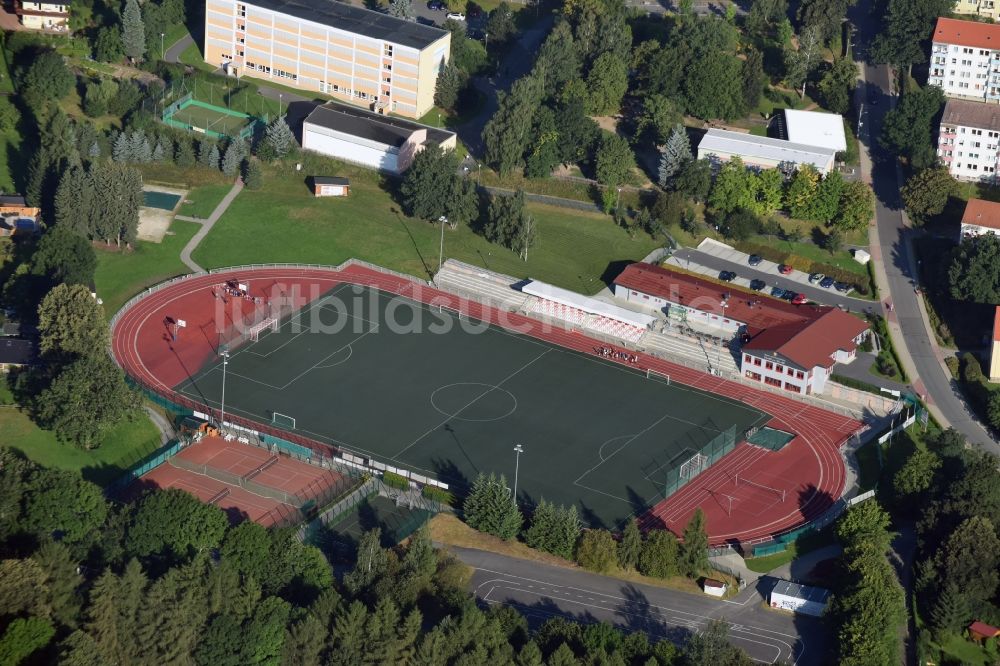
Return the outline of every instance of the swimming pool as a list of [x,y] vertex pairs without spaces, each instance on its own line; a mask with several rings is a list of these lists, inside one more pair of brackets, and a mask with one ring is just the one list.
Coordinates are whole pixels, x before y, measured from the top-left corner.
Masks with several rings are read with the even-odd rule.
[[171,211],[174,209],[181,198],[181,195],[172,193],[157,191],[143,191],[144,207],[156,208]]

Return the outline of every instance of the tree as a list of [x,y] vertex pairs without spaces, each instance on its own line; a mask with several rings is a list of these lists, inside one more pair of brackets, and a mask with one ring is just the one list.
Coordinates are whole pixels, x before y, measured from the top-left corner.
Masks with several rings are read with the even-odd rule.
[[950,197],[956,192],[957,184],[945,167],[932,167],[919,172],[908,180],[901,190],[902,199],[908,213],[915,223],[924,223],[942,213]]
[[790,216],[797,219],[809,219],[813,206],[813,202],[818,192],[820,181],[820,173],[811,165],[803,164],[796,172],[789,184],[784,200]]
[[884,554],[888,550],[890,541],[892,536],[888,529],[890,522],[890,515],[875,501],[867,501],[850,507],[842,516],[836,525],[835,529],[837,537],[846,549],[861,547],[869,548],[880,554]]
[[992,522],[984,516],[973,516],[962,521],[949,537],[937,554],[938,566],[943,580],[961,586],[965,599],[976,614],[987,612],[992,607],[992,601],[1000,584],[1000,539]]
[[513,539],[520,529],[523,519],[514,499],[510,494],[504,476],[486,475],[480,474],[472,486],[463,506],[463,510],[465,522],[475,529],[508,540]]
[[125,55],[133,61],[139,61],[146,55],[146,46],[145,27],[137,0],[126,0],[122,16],[122,41]]
[[931,29],[937,17],[949,15],[953,8],[953,0],[888,0],[886,9],[882,13],[883,25],[877,34],[871,46],[871,54],[876,63],[886,63],[909,69],[912,64],[923,62],[926,57],[925,46]]
[[658,175],[660,186],[665,188],[686,162],[693,159],[689,140],[684,126],[678,123],[671,132],[661,152],[661,156]]
[[857,78],[857,67],[852,59],[844,57],[836,59],[831,67],[825,71],[818,84],[818,88],[823,105],[827,109],[838,114],[845,115],[851,110],[851,98]]
[[529,526],[524,535],[524,541],[529,547],[554,553],[558,518],[558,507],[542,498],[531,517]]
[[75,76],[65,63],[63,57],[54,51],[44,50],[32,57],[30,64],[24,70],[19,70],[18,80],[18,90],[28,107],[37,113],[48,103],[57,101],[69,94],[75,83]]
[[670,531],[655,529],[649,531],[643,544],[638,561],[638,571],[644,575],[661,578],[666,578],[678,574],[678,544],[676,538]]
[[13,131],[16,127],[20,117],[18,109],[5,97],[0,100],[0,131],[7,132]]
[[83,238],[69,229],[56,226],[43,235],[31,259],[31,274],[38,276],[44,276],[52,286],[59,283],[86,285],[92,284],[96,265],[96,255],[90,244]]
[[404,209],[408,215],[433,222],[445,217],[453,228],[459,224],[469,223],[478,216],[478,200],[474,188],[458,174],[459,158],[455,152],[432,146],[419,152],[405,173],[399,189]]
[[838,212],[844,181],[839,172],[831,171],[820,181],[808,207],[805,219],[820,222],[827,224],[831,222]]
[[[513,84],[509,93],[498,92],[498,109],[484,127],[482,135],[485,149],[485,160],[502,175],[506,175],[515,167],[519,165],[524,152],[525,138],[532,125],[534,116],[538,109],[542,98],[542,79],[529,75],[518,80]],[[501,12],[499,7],[494,13]]]
[[645,140],[658,146],[667,142],[668,138],[680,119],[680,115],[675,103],[664,95],[652,94],[645,97],[642,101],[642,110],[636,121],[635,140]]
[[683,538],[678,555],[678,564],[681,572],[691,577],[695,577],[708,567],[708,536],[706,530],[704,514],[699,506],[694,512],[684,530]]
[[637,519],[633,518],[626,525],[623,531],[621,539],[618,544],[617,549],[618,566],[624,570],[636,569],[639,561],[643,546],[642,535],[639,528]]
[[673,180],[673,189],[697,201],[705,201],[709,194],[712,183],[712,170],[711,163],[706,159],[692,159],[682,164]]
[[296,142],[294,134],[287,123],[286,116],[279,116],[266,127],[264,138],[264,142],[273,152],[274,157],[278,159],[282,159],[293,151],[296,146]]
[[747,170],[739,157],[734,157],[722,165],[717,175],[708,200],[709,205],[718,212],[728,213],[741,208],[748,209],[752,207],[756,199],[755,190],[755,176]]
[[[635,168],[635,160],[633,152],[625,139],[615,134],[605,133],[602,138],[595,157],[597,181],[607,188],[606,192],[610,193],[626,181],[631,173]],[[608,205],[609,201],[606,197],[605,209],[610,210],[617,202],[617,194],[610,200],[611,206]]]
[[492,197],[488,206],[486,223],[483,228],[484,236],[492,242],[502,244],[518,254],[523,260],[527,261],[527,252],[536,240],[535,222],[526,208],[524,192],[519,189],[512,195],[497,194]]
[[231,141],[224,152],[221,164],[221,169],[224,174],[229,177],[235,177],[240,169],[244,155],[244,148],[242,140]]
[[115,162],[122,163],[126,163],[134,160],[134,155],[132,151],[132,146],[126,133],[122,131],[115,139],[112,145],[112,158]]
[[616,563],[617,559],[616,544],[610,532],[599,529],[590,529],[583,532],[576,554],[576,562],[586,569],[600,573],[605,573],[611,570]]
[[187,560],[195,554],[219,546],[226,529],[226,516],[218,507],[203,504],[189,493],[175,488],[151,493],[141,500],[135,510],[126,539],[126,548],[133,556],[142,557],[154,555],[164,556],[174,562]]
[[81,285],[59,284],[46,295],[38,309],[39,352],[51,361],[61,362],[78,357],[106,353],[108,342],[108,329],[103,309],[92,296],[88,288]]
[[709,620],[705,629],[693,635],[683,649],[684,663],[695,664],[713,664],[729,666],[748,666],[753,663],[752,659],[729,642],[729,625],[725,620]]
[[838,209],[833,224],[838,228],[847,232],[866,228],[874,217],[875,211],[875,200],[874,193],[868,185],[860,181],[848,181],[843,184]]
[[467,75],[450,61],[440,71],[436,82],[434,104],[451,112],[456,108],[460,97],[467,85],[468,79]]
[[499,47],[501,47],[516,34],[517,30],[513,12],[508,2],[502,1],[497,8],[490,13],[486,23],[485,30],[490,36],[491,40]]
[[255,159],[249,158],[243,161],[242,175],[243,181],[248,190],[253,190],[261,189],[263,179],[259,162]]
[[140,407],[141,401],[137,393],[126,384],[123,372],[106,354],[93,353],[79,358],[66,366],[52,382],[38,397],[36,404],[36,413],[39,423],[44,427],[55,431],[60,440],[73,443],[85,449],[98,448],[106,431],[123,420],[134,416]]
[[746,25],[749,30],[759,36],[763,36],[776,26],[779,21],[786,19],[788,10],[787,0],[754,0],[748,14]]
[[924,449],[917,449],[910,456],[901,468],[897,471],[892,480],[893,488],[898,495],[904,498],[918,495],[926,491],[931,486],[936,472],[941,466],[941,462],[938,456],[931,451]]
[[415,20],[415,16],[411,0],[390,0],[388,11],[389,14],[394,17],[410,21]]
[[824,43],[830,42],[841,30],[848,8],[854,4],[857,0],[802,0],[798,7],[797,18],[804,27],[815,27]]
[[359,541],[356,553],[356,561],[354,569],[345,575],[344,582],[345,586],[351,594],[356,596],[371,586],[386,570],[388,563],[387,553],[381,546],[381,528],[375,528],[364,533]]
[[116,25],[103,26],[98,30],[95,42],[94,53],[96,59],[103,62],[114,63],[120,62],[125,56],[120,27]]
[[628,73],[626,61],[611,51],[600,54],[591,67],[586,80],[588,92],[588,110],[591,115],[601,116],[615,114],[619,109],[623,98],[628,86]]
[[0,663],[15,665],[23,662],[33,653],[45,646],[51,641],[55,634],[55,629],[47,619],[35,617],[13,619],[0,639]]
[[43,584],[45,603],[51,611],[52,617],[65,627],[76,627],[81,609],[81,599],[78,591],[83,582],[83,578],[79,573],[79,565],[66,543],[46,539],[33,555],[33,559],[39,564],[43,574]]
[[915,169],[924,169],[933,165],[936,161],[936,126],[934,120],[944,104],[944,96],[942,90],[935,85],[903,93],[899,103],[895,108],[886,113],[879,139],[879,144],[894,154],[905,158]]
[[814,25],[804,29],[800,35],[797,50],[786,50],[785,59],[786,72],[785,77],[787,83],[794,88],[801,88],[800,97],[804,98],[806,82],[821,60],[823,41],[821,32]]
[[708,51],[689,64],[683,83],[683,92],[688,112],[695,117],[706,119],[719,118],[729,120],[739,116],[743,107],[743,63],[735,55],[721,51]]
[[75,545],[94,537],[107,514],[107,505],[100,488],[94,484],[84,480],[77,474],[59,470],[37,469],[30,476],[26,487],[24,502],[24,527],[31,532],[40,536],[58,534],[64,542]]
[[742,95],[742,108],[747,111],[754,109],[758,106],[761,97],[768,83],[767,76],[764,71],[764,61],[762,52],[758,48],[749,47],[746,51],[746,59],[741,63]]
[[753,211],[743,208],[738,208],[723,216],[720,228],[725,237],[738,241],[746,241],[761,230],[761,221]]
[[949,635],[957,635],[967,624],[972,615],[972,611],[961,587],[953,582],[945,585],[933,601],[930,614],[931,623],[938,635],[942,637]]

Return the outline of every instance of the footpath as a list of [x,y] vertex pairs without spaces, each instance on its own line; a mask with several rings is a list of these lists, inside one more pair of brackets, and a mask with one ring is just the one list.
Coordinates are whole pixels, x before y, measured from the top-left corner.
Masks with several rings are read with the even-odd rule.
[[219,219],[226,211],[232,202],[243,189],[243,181],[238,176],[231,189],[216,207],[208,218],[203,219],[177,215],[176,219],[202,224],[201,227],[185,246],[182,250],[180,256],[181,261],[192,271],[198,273],[202,273],[206,271],[191,258],[193,252]]

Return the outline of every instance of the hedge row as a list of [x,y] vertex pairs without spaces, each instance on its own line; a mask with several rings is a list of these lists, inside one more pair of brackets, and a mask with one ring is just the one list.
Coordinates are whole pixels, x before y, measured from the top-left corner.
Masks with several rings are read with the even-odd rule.
[[882,391],[878,386],[859,380],[850,377],[837,374],[834,374],[829,378],[833,381],[839,384],[852,388],[879,395],[882,395]]
[[733,246],[738,250],[750,254],[757,254],[763,258],[776,263],[789,265],[798,270],[810,273],[822,273],[838,281],[851,284],[858,293],[864,295],[869,294],[869,286],[868,281],[865,277],[853,272],[845,270],[834,265],[821,262],[815,262],[787,251],[781,250],[772,246],[748,241],[736,241]]
[[382,478],[382,482],[389,487],[401,490],[409,490],[409,483],[408,479],[398,474],[388,471],[384,471]]
[[422,496],[426,499],[448,505],[453,505],[454,501],[454,496],[449,492],[435,486],[425,485],[422,490]]

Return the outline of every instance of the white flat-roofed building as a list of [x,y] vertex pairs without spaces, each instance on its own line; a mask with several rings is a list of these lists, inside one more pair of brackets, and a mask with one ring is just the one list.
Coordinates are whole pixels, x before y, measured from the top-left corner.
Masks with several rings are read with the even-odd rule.
[[266,79],[299,89],[327,94],[381,112],[394,112],[410,118],[419,118],[432,108],[437,76],[450,57],[451,32],[332,0],[206,0],[204,57],[207,62],[234,75]]
[[948,99],[939,126],[937,156],[952,176],[960,180],[995,182],[997,176],[998,152],[1000,145],[1000,105],[956,99]]
[[303,122],[302,148],[348,162],[394,174],[400,174],[408,168],[416,154],[429,145],[439,146],[446,149],[455,149],[458,137],[453,132],[427,126],[405,119],[386,116],[356,108],[330,102],[324,105],[317,106]]
[[847,148],[847,141],[844,126],[843,117],[838,114],[790,109],[785,109],[784,113],[786,138],[793,143],[831,149],[837,152],[845,152]]
[[770,607],[819,617],[825,612],[830,595],[830,591],[823,588],[802,585],[780,579],[770,593]]
[[812,164],[822,175],[828,173],[834,167],[836,150],[791,142],[786,140],[741,133],[725,130],[709,129],[698,144],[698,159],[707,159],[714,163],[726,162],[735,157],[740,157],[746,166],[767,169],[788,165],[797,168],[804,164]]

